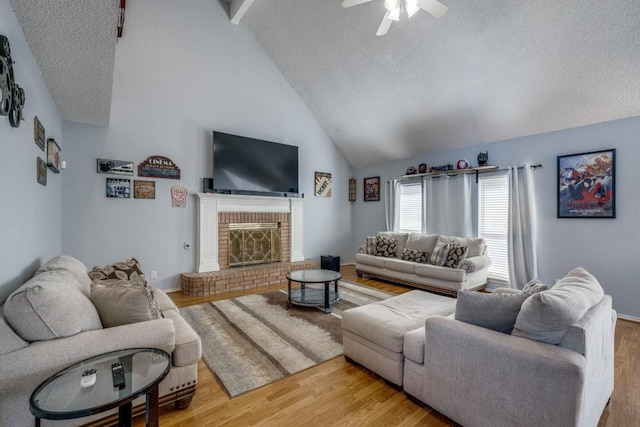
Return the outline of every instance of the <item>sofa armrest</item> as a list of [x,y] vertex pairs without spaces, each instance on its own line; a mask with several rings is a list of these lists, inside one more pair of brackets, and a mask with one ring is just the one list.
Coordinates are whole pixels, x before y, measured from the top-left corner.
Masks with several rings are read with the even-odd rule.
[[470,273],[483,270],[488,268],[491,264],[491,260],[489,256],[485,255],[481,255],[477,256],[471,257],[462,261],[459,268],[463,269]]
[[529,425],[581,425],[582,397],[585,386],[585,357],[576,352],[565,348],[505,334],[448,318],[434,316],[426,320],[423,399],[425,403],[463,425],[477,425],[477,414],[483,414],[482,425],[504,426],[522,423]]

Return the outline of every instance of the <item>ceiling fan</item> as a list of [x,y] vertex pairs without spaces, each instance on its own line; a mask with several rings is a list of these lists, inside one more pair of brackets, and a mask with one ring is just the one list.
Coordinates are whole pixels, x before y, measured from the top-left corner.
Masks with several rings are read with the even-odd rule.
[[[405,11],[410,19],[418,10],[422,9],[437,18],[442,17],[449,8],[437,0],[384,0],[386,11],[382,21],[377,31],[376,35],[381,36],[387,33],[393,21],[399,21],[400,14]],[[373,0],[342,0],[342,7],[347,8],[372,1]]]

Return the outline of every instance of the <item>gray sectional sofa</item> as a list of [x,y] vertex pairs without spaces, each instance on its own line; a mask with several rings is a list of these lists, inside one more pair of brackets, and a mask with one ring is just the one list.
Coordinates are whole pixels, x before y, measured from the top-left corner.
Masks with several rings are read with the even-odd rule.
[[[359,276],[367,275],[419,288],[455,296],[459,290],[477,290],[486,287],[488,269],[491,264],[491,259],[486,254],[486,245],[484,239],[448,236],[434,234],[381,232],[376,236],[367,237],[368,243],[359,248],[359,252],[356,256],[356,271]],[[433,264],[432,257],[438,243],[447,244],[457,244],[466,249],[466,254],[463,260],[450,266]],[[395,251],[383,251],[372,242],[378,236],[395,241]],[[416,254],[425,254],[421,261],[416,262],[412,257]],[[408,258],[413,260],[406,260],[402,258]]]
[[501,290],[490,293],[461,291],[452,308],[444,300],[430,301],[433,297],[417,296],[423,291],[414,291],[376,303],[347,310],[343,314],[345,357],[372,370],[397,386],[402,386],[407,395],[433,408],[465,427],[551,426],[595,427],[614,389],[614,335],[616,316],[610,296],[605,294],[597,280],[582,268],[576,268],[551,288],[534,284],[523,291]]
[[[59,256],[49,261],[27,282],[9,296],[0,306],[0,426],[23,427],[34,425],[34,418],[29,409],[29,397],[36,387],[50,376],[72,364],[103,353],[134,347],[150,347],[162,349],[172,355],[171,370],[159,386],[160,406],[187,407],[195,393],[197,378],[197,363],[201,355],[201,343],[199,337],[180,315],[176,306],[164,292],[132,285],[130,280],[115,280],[111,288],[91,293],[92,282],[83,263],[71,257]],[[114,415],[104,414],[68,421],[42,421],[42,425],[75,425]],[[114,295],[105,292],[117,292],[121,298],[124,292],[131,292],[130,298],[120,299],[118,315],[114,315]],[[134,404],[145,403],[142,396]],[[119,325],[106,327],[103,323]],[[148,297],[153,294],[153,305]]]

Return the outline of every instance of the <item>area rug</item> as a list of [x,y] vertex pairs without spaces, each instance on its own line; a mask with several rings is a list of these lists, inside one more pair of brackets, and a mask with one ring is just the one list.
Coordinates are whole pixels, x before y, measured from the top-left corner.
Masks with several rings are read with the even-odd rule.
[[332,304],[332,314],[326,314],[321,309],[293,305],[287,310],[287,291],[277,291],[196,305],[180,309],[182,315],[201,337],[203,348],[203,359],[230,397],[234,397],[316,365],[343,354],[341,315],[343,310],[385,299],[394,295],[376,289],[340,280],[339,285],[340,300]]

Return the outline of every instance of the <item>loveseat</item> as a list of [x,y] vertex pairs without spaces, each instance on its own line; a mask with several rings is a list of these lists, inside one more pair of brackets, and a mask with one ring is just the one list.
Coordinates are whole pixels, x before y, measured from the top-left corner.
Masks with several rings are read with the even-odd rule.
[[[48,262],[28,281],[9,296],[0,309],[0,426],[20,427],[34,425],[34,418],[29,409],[29,398],[34,389],[51,375],[72,364],[103,353],[134,347],[150,347],[162,349],[172,355],[172,365],[169,373],[159,386],[160,406],[174,405],[180,408],[188,406],[195,392],[197,379],[197,363],[201,355],[201,343],[199,337],[180,315],[176,306],[164,292],[146,286],[143,275],[129,272],[126,267],[108,266],[91,274],[110,276],[93,283],[83,262],[68,256],[58,256]],[[89,417],[66,421],[42,421],[42,425],[78,425],[106,417],[116,418],[117,414],[102,413]],[[142,408],[142,397],[134,401],[134,415]]]
[[384,232],[380,232],[375,236],[367,236],[367,243],[359,248],[359,252],[356,256],[356,272],[358,276],[367,275],[419,288],[455,296],[459,290],[477,290],[486,287],[488,269],[492,261],[486,254],[486,245],[484,239],[448,236],[433,234]]

